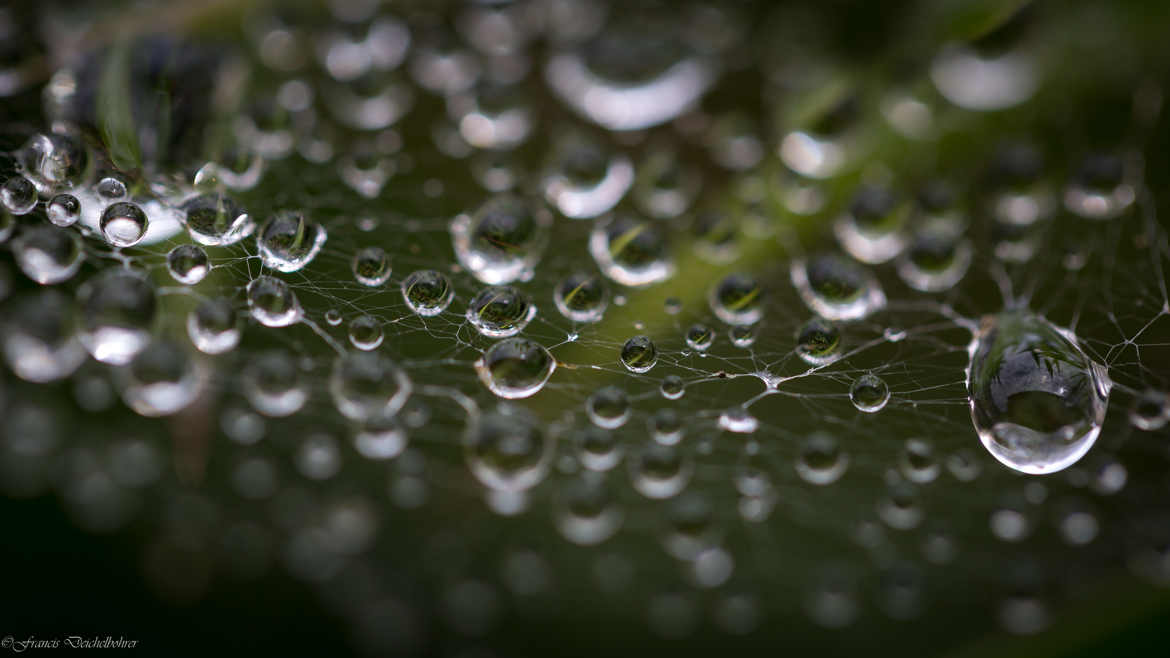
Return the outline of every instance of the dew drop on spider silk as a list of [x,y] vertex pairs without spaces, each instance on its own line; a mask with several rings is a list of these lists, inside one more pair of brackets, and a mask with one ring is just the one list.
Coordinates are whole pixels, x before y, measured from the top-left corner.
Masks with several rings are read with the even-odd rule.
[[351,344],[356,348],[363,351],[374,350],[382,344],[384,339],[384,332],[381,324],[374,316],[364,314],[356,317],[350,321],[348,328],[348,337]]
[[187,320],[188,335],[193,345],[201,352],[212,355],[230,352],[238,345],[241,337],[240,320],[230,300],[222,297],[204,299],[188,313]]
[[299,322],[303,315],[303,310],[295,294],[284,281],[265,275],[256,278],[249,282],[246,288],[247,301],[252,317],[261,324],[270,327],[285,327]]
[[519,337],[505,339],[492,345],[475,363],[475,369],[482,383],[494,394],[505,399],[527,398],[539,392],[555,370],[556,362],[546,348],[532,340]]
[[800,259],[793,261],[790,272],[792,283],[805,304],[817,315],[831,321],[854,320],[863,318],[885,306],[886,298],[873,274],[858,263],[836,254],[822,254],[806,260]]
[[865,413],[876,413],[885,407],[890,398],[890,392],[888,386],[884,380],[873,374],[868,373],[856,378],[850,388],[850,398],[855,408]]
[[627,340],[623,346],[620,355],[620,360],[627,369],[635,373],[644,373],[653,368],[657,361],[657,348],[648,336],[638,335]]
[[469,302],[465,316],[468,321],[482,336],[497,338],[513,336],[521,332],[536,315],[537,309],[528,296],[514,287],[508,286],[489,286],[476,293]]
[[113,247],[128,247],[138,243],[146,233],[149,223],[147,215],[138,204],[130,202],[117,202],[108,206],[101,214],[99,224],[102,234]]
[[175,247],[168,253],[166,262],[170,275],[181,284],[192,285],[202,281],[210,270],[208,255],[202,247],[194,244],[183,244]]
[[539,203],[512,196],[500,196],[488,200],[472,214],[461,214],[453,220],[450,227],[454,249],[457,259],[471,274],[484,283],[498,285],[529,277],[532,270],[541,257],[547,240],[548,228],[552,221],[551,213]]
[[366,247],[356,251],[351,264],[356,281],[364,286],[375,287],[383,285],[391,277],[392,269],[389,258],[384,249],[380,247]]
[[78,272],[84,259],[81,241],[76,232],[42,225],[25,228],[13,241],[12,248],[14,257],[21,271],[32,280],[44,285],[53,285],[70,279]]
[[509,492],[522,492],[536,485],[546,476],[553,449],[551,438],[532,415],[523,409],[511,407],[502,407],[494,411],[486,413],[472,420],[464,437],[465,458],[472,473],[483,485],[493,490]]
[[609,429],[614,429],[623,425],[629,418],[631,414],[631,404],[625,391],[615,386],[608,386],[597,390],[587,398],[585,407],[590,421],[598,427]]
[[155,289],[145,276],[129,269],[113,269],[99,274],[84,283],[78,291],[79,319],[79,339],[96,360],[113,365],[125,365],[148,344],[156,317],[157,301]]
[[448,308],[454,297],[454,290],[450,281],[445,275],[434,270],[419,270],[408,275],[401,284],[401,289],[404,300],[411,311],[422,317],[430,317],[438,315]]
[[810,365],[817,366],[833,362],[839,357],[841,343],[840,330],[832,323],[819,317],[815,317],[804,324],[796,336],[796,353],[804,361]]
[[599,321],[603,316],[608,304],[609,292],[605,284],[598,275],[585,272],[576,272],[563,279],[554,290],[554,304],[563,316],[575,322],[590,323]]

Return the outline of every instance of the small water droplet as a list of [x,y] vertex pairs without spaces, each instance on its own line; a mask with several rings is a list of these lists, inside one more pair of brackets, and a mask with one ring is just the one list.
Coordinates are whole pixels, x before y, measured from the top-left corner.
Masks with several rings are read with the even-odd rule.
[[472,420],[464,437],[465,457],[472,474],[485,486],[492,490],[510,492],[523,492],[538,484],[546,476],[553,453],[553,444],[536,419],[525,410],[512,407],[503,407]]
[[509,337],[520,333],[536,315],[537,310],[528,296],[511,286],[490,286],[480,291],[470,300],[465,316],[469,323],[481,334],[488,337]]
[[890,398],[890,392],[885,381],[873,374],[864,374],[856,379],[850,387],[850,398],[854,406],[860,411],[868,413],[876,413],[885,407]]
[[167,255],[167,265],[169,273],[178,282],[187,285],[192,285],[201,281],[210,270],[208,255],[202,247],[194,244],[182,244],[173,248]]
[[356,281],[364,286],[373,287],[381,286],[390,278],[392,270],[388,255],[382,247],[366,247],[357,251],[354,256],[351,265]]
[[253,318],[260,323],[269,327],[285,327],[299,322],[303,315],[303,310],[295,294],[284,281],[270,276],[259,276],[248,283],[246,290],[248,307]]
[[648,221],[638,219],[626,213],[618,213],[613,217],[598,223],[590,233],[589,250],[603,274],[619,284],[629,286],[646,286],[666,280],[674,273],[674,266],[669,254],[669,245],[663,234]]
[[237,346],[241,338],[240,321],[230,300],[223,298],[210,298],[202,301],[189,312],[187,319],[187,331],[193,345],[202,352],[213,355],[229,352]]
[[334,362],[329,381],[329,390],[338,411],[347,418],[358,421],[364,421],[381,416],[392,417],[404,406],[412,391],[412,383],[404,370],[396,363],[383,355],[372,352],[356,352],[339,356]]
[[327,239],[327,233],[324,227],[317,223],[311,222],[303,213],[292,211],[282,211],[273,215],[260,230],[257,239],[258,249],[264,265],[280,272],[294,272],[303,268],[316,257]]
[[623,346],[620,356],[621,361],[628,370],[635,373],[644,373],[652,369],[657,362],[657,348],[648,336],[638,335],[627,340]]
[[408,307],[416,314],[422,317],[430,317],[438,315],[447,309],[454,297],[454,290],[449,279],[441,273],[434,270],[420,270],[412,273],[403,280],[401,287],[403,297]]
[[563,279],[554,290],[554,303],[563,316],[575,322],[597,322],[602,318],[608,304],[609,292],[604,282],[596,275],[584,272],[576,272]]
[[835,361],[839,356],[841,344],[840,331],[833,323],[818,317],[810,319],[796,334],[796,353],[802,360],[811,365],[816,366],[823,365]]
[[811,310],[823,318],[834,321],[854,320],[863,318],[885,306],[886,298],[873,274],[854,261],[848,260],[838,255],[824,254],[808,260],[795,260],[791,267],[791,278],[794,286],[802,299]]
[[51,223],[60,227],[67,227],[76,223],[80,217],[82,208],[80,200],[71,194],[58,194],[49,201],[46,211],[47,216]]
[[348,327],[348,335],[350,343],[357,349],[365,351],[373,350],[380,346],[385,338],[381,323],[374,317],[365,313],[351,320]]
[[595,391],[586,401],[586,409],[589,420],[599,427],[609,429],[614,429],[623,425],[629,418],[631,414],[631,406],[627,395],[622,389],[612,386],[608,386]]
[[823,432],[819,432],[812,435],[805,441],[795,465],[796,473],[806,482],[818,485],[827,485],[837,481],[846,471],[850,461],[848,456],[840,447],[835,438]]
[[155,289],[145,277],[131,270],[117,269],[104,272],[90,279],[78,289],[79,319],[79,338],[88,351],[99,361],[115,365],[125,365],[148,344],[154,323],[157,305]]
[[475,368],[480,379],[488,389],[501,398],[514,399],[530,397],[540,391],[555,370],[556,362],[545,347],[527,338],[514,337],[505,339],[492,345],[475,363]]
[[100,220],[100,229],[103,235],[110,244],[116,247],[128,247],[138,243],[145,234],[149,223],[147,215],[137,204],[130,202],[117,202],[108,206],[102,213]]

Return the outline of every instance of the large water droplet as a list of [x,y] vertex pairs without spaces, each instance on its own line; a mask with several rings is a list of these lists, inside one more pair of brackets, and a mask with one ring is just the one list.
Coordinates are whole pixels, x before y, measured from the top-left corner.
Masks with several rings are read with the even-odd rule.
[[604,282],[596,275],[584,272],[577,272],[563,279],[554,290],[554,303],[559,311],[567,318],[575,322],[597,322],[602,318],[608,304],[609,292]]
[[255,224],[250,216],[231,199],[220,194],[204,194],[188,200],[180,208],[184,212],[187,227],[192,239],[201,244],[209,246],[217,246],[233,244],[252,234],[255,229]]
[[623,519],[621,509],[615,504],[603,479],[599,477],[582,477],[574,480],[566,485],[560,496],[556,520],[558,529],[565,538],[579,545],[586,546],[596,545],[611,537],[620,527]]
[[546,243],[548,227],[551,222],[551,214],[544,208],[518,197],[505,196],[489,199],[473,215],[461,214],[452,221],[451,231],[455,254],[461,264],[479,280],[489,284],[503,284],[528,276],[540,257]]
[[14,215],[23,215],[32,211],[36,206],[38,200],[36,188],[30,179],[17,175],[7,179],[0,187],[0,202],[6,210]]
[[467,321],[483,335],[489,337],[508,337],[520,333],[536,315],[537,310],[527,295],[510,286],[492,286],[482,290],[470,300],[466,313]]
[[182,244],[173,248],[167,255],[167,265],[169,273],[178,282],[187,285],[193,285],[201,281],[210,270],[208,255],[202,247],[194,244]]
[[621,362],[629,371],[637,373],[644,373],[653,368],[657,361],[657,348],[649,337],[644,335],[638,335],[627,340],[622,349],[620,355]]
[[608,386],[595,391],[586,401],[586,409],[589,419],[600,428],[614,429],[624,425],[631,415],[631,407],[629,399],[624,390],[614,386]]
[[689,482],[693,469],[692,461],[677,447],[650,441],[641,447],[629,462],[634,488],[647,498],[660,499],[670,498],[680,493]]
[[210,298],[202,301],[189,312],[187,319],[187,331],[193,345],[202,352],[213,355],[228,352],[235,348],[240,341],[241,333],[239,319],[231,302],[225,298]]
[[45,285],[53,285],[72,278],[78,271],[84,258],[80,239],[75,232],[42,225],[25,228],[12,244],[14,256],[22,272],[32,280]]
[[886,298],[873,274],[856,262],[834,254],[825,254],[807,260],[799,259],[793,261],[791,268],[791,278],[794,286],[804,302],[812,311],[829,320],[853,320],[863,318],[885,306]]
[[115,365],[124,365],[148,344],[154,322],[157,304],[154,288],[145,277],[131,270],[118,269],[107,271],[88,280],[78,291],[79,317],[79,338],[88,351],[99,361]]
[[658,229],[649,222],[624,213],[619,212],[616,216],[595,226],[590,236],[589,250],[601,270],[607,277],[620,284],[630,286],[644,286],[660,282],[670,277],[675,270],[670,256],[668,242]]
[[326,240],[327,233],[324,227],[317,223],[312,222],[301,213],[293,211],[281,211],[272,216],[259,231],[257,241],[261,259],[264,265],[281,272],[294,272],[303,268],[317,256]]
[[371,352],[356,352],[337,357],[329,381],[329,388],[338,411],[351,420],[366,420],[379,416],[393,416],[404,406],[412,391],[412,383],[404,370],[385,356]]
[[254,408],[264,415],[275,417],[289,416],[301,409],[309,398],[309,391],[292,355],[285,351],[279,350],[261,353],[250,360],[242,372],[242,391]]
[[392,269],[389,258],[384,249],[380,247],[368,247],[358,250],[355,254],[351,265],[356,281],[364,286],[373,287],[381,286],[391,277]]
[[465,437],[465,456],[471,472],[483,484],[493,490],[509,492],[522,492],[536,485],[546,476],[553,451],[552,438],[544,433],[537,419],[523,409],[502,406],[497,411],[484,414],[471,422]]
[[857,378],[850,387],[850,398],[853,404],[858,410],[868,413],[875,413],[885,407],[890,397],[889,388],[885,381],[875,375],[867,373]]
[[419,316],[430,317],[440,314],[449,306],[454,297],[454,290],[449,279],[441,273],[434,270],[422,270],[411,273],[402,281],[401,288],[403,298],[410,309]]
[[904,231],[910,212],[910,205],[895,198],[893,194],[883,188],[867,186],[859,191],[849,209],[834,225],[834,231],[843,249],[859,261],[872,264],[883,263],[895,257],[905,248],[907,240]]
[[295,294],[284,281],[268,276],[260,276],[248,283],[246,290],[248,305],[252,316],[263,325],[270,327],[282,327],[294,324],[301,320],[303,313],[302,308]]
[[1092,361],[1081,349],[1074,334],[1051,323],[1043,317],[1024,310],[1012,310],[985,318],[968,349],[970,357],[967,376],[967,384],[973,423],[981,441],[991,454],[1007,466],[1027,474],[1045,474],[1062,470],[1079,460],[1092,446],[1101,430],[1112,384],[1104,367]]
[[709,303],[712,310],[720,320],[732,325],[750,325],[760,320],[763,314],[762,290],[757,280],[752,276],[742,273],[735,273],[727,276],[711,289],[709,296]]
[[840,332],[838,328],[830,322],[818,317],[809,320],[796,334],[796,354],[808,364],[817,366],[832,362],[838,358],[841,344]]
[[147,215],[137,204],[130,202],[118,202],[109,205],[101,214],[99,227],[103,235],[112,246],[119,247],[128,247],[138,243],[145,234],[149,223]]
[[201,391],[203,378],[201,369],[182,348],[169,341],[156,340],[138,353],[121,374],[122,398],[128,406],[140,415],[151,417],[172,415],[185,408],[194,401]]
[[359,350],[367,351],[374,350],[382,344],[384,339],[384,332],[380,323],[374,316],[363,314],[351,320],[348,329],[348,337],[352,345]]
[[549,203],[555,206],[564,216],[575,219],[586,219],[596,217],[613,208],[629,189],[634,179],[634,169],[632,163],[626,155],[608,153],[599,142],[580,139],[572,139],[565,142],[554,156],[550,169],[543,182],[545,196]]
[[58,194],[51,199],[46,208],[46,214],[50,222],[59,227],[67,227],[76,223],[81,215],[82,208],[80,200],[72,194]]
[[838,480],[848,468],[849,462],[848,454],[841,449],[836,439],[824,432],[816,432],[805,441],[795,465],[796,472],[804,481],[818,485],[828,485]]
[[475,363],[475,368],[481,380],[488,389],[501,398],[514,399],[530,397],[541,390],[555,369],[556,362],[545,347],[527,338],[514,337],[505,339],[491,346]]
[[41,383],[59,380],[70,375],[85,361],[87,354],[74,332],[75,320],[73,302],[55,290],[47,289],[38,294],[17,300],[3,323],[3,345],[4,355],[13,372],[26,381]]

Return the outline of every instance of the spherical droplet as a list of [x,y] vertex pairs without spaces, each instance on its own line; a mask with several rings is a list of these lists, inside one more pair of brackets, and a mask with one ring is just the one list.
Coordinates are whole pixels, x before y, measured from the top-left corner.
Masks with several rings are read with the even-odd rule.
[[491,286],[480,291],[470,300],[466,313],[467,321],[483,335],[489,337],[507,337],[519,334],[535,315],[537,310],[527,295],[510,286]]
[[250,215],[229,198],[218,194],[202,194],[187,201],[180,207],[185,215],[187,229],[193,240],[205,246],[218,246],[234,244],[252,234],[256,227]]
[[936,479],[941,469],[933,451],[931,444],[921,439],[910,439],[904,445],[899,461],[900,470],[905,477],[912,482],[923,484],[928,483]]
[[753,346],[759,334],[759,325],[734,325],[729,328],[728,333],[729,339],[734,346],[742,349],[746,349]]
[[100,220],[100,229],[103,235],[112,246],[119,247],[129,247],[139,242],[146,233],[149,222],[147,215],[137,204],[130,202],[116,202],[108,206],[102,213]]
[[481,380],[488,389],[501,398],[514,399],[530,397],[540,391],[555,369],[556,362],[545,348],[540,344],[525,338],[514,337],[505,339],[491,346],[475,363],[475,368]]
[[619,284],[629,286],[646,286],[666,280],[674,273],[674,267],[669,252],[669,245],[666,239],[655,226],[648,221],[638,219],[630,215],[620,214],[595,226],[590,236],[589,250],[603,274]]
[[243,393],[258,412],[271,417],[283,417],[292,415],[303,407],[309,396],[309,391],[292,355],[284,350],[261,352],[249,360],[241,375]]
[[791,278],[794,286],[802,299],[811,310],[823,318],[835,321],[860,319],[885,306],[885,296],[873,274],[854,261],[848,260],[838,255],[826,254],[807,260],[796,259],[791,266]]
[[796,353],[802,360],[811,365],[816,366],[830,363],[838,358],[841,344],[840,330],[832,323],[817,316],[810,320],[796,333]]
[[587,426],[578,432],[576,440],[578,448],[578,457],[584,467],[594,471],[606,471],[611,469],[619,463],[623,455],[623,449],[613,433],[594,426]]
[[623,425],[629,418],[631,414],[631,406],[626,392],[616,386],[609,386],[596,390],[586,401],[586,409],[589,419],[600,428],[614,429]]
[[644,373],[653,368],[657,361],[657,351],[656,347],[649,337],[644,335],[639,335],[631,338],[626,341],[621,351],[620,358],[624,366],[633,373]]
[[381,286],[391,277],[392,269],[388,256],[382,247],[365,247],[355,253],[352,263],[352,268],[356,281],[364,286],[373,287]]
[[381,323],[374,317],[365,313],[350,321],[348,328],[348,335],[350,342],[355,348],[365,351],[373,350],[380,346],[385,338]]
[[667,375],[663,380],[660,387],[660,391],[664,398],[671,400],[679,399],[685,394],[685,384],[681,377],[674,375]]
[[272,216],[261,229],[257,237],[257,243],[262,262],[265,266],[281,272],[294,272],[303,268],[317,256],[327,239],[327,233],[324,227],[317,223],[311,221],[302,213],[294,211],[281,211]]
[[389,358],[373,352],[355,352],[340,356],[335,360],[329,381],[329,389],[338,411],[348,419],[362,421],[381,416],[392,417],[404,406],[412,391],[412,383],[404,370]]
[[591,546],[599,544],[612,536],[620,527],[623,517],[621,510],[614,502],[603,479],[591,477],[573,479],[562,491],[558,503],[558,510],[556,518],[557,528],[566,539],[581,546]]
[[584,272],[576,272],[563,279],[554,290],[554,303],[563,316],[575,322],[598,322],[602,317],[608,304],[609,292],[601,278],[596,275]]
[[14,215],[23,215],[32,211],[36,206],[38,200],[36,187],[29,179],[23,176],[17,175],[7,179],[0,187],[0,202],[6,210]]
[[1051,323],[1043,317],[1024,310],[1013,310],[985,318],[968,349],[970,357],[967,376],[967,385],[973,423],[982,443],[994,457],[1011,468],[1029,474],[1046,474],[1061,470],[1076,462],[1091,448],[1101,430],[1112,384],[1104,367],[1092,361],[1080,347],[1074,334]]
[[434,270],[421,270],[412,273],[403,280],[401,287],[403,297],[408,307],[416,314],[423,317],[431,317],[442,313],[450,304],[454,297],[454,290],[449,279],[441,273]]
[[63,282],[73,277],[79,270],[84,258],[84,254],[81,248],[81,241],[76,232],[42,225],[25,228],[13,242],[12,247],[15,259],[22,272],[32,280],[44,285],[51,285]]
[[167,263],[168,271],[175,280],[182,284],[191,285],[198,283],[205,277],[210,270],[208,255],[202,247],[194,244],[182,244],[173,248],[167,255]]
[[753,433],[759,428],[759,420],[750,414],[746,408],[740,407],[734,407],[721,413],[718,420],[718,426],[723,430],[735,433],[748,434]]
[[241,338],[240,322],[232,303],[227,298],[210,298],[202,301],[189,312],[187,319],[187,331],[193,345],[201,352],[213,355],[229,352],[237,346]]
[[155,289],[144,276],[128,269],[109,270],[90,279],[78,289],[79,319],[79,338],[88,351],[99,361],[115,365],[125,365],[148,344],[155,317],[157,303]]
[[455,254],[460,263],[479,280],[492,285],[507,283],[524,277],[538,262],[547,240],[547,229],[551,222],[551,214],[544,208],[535,203],[511,196],[491,198],[471,215],[463,214],[455,218],[450,226]]
[[822,432],[817,432],[810,436],[803,445],[795,465],[797,474],[806,482],[817,485],[828,485],[838,480],[847,470],[849,463],[849,457],[840,447],[835,438]]
[[644,496],[654,499],[663,499],[670,498],[678,494],[685,488],[691,477],[693,466],[691,462],[679,448],[651,441],[643,445],[630,461],[631,476],[635,489]]
[[1152,431],[1160,429],[1165,426],[1170,419],[1170,394],[1155,390],[1147,390],[1138,395],[1130,411],[1130,422],[1135,428],[1146,431]]
[[715,331],[706,325],[696,324],[690,327],[687,331],[685,339],[688,346],[693,349],[702,352],[707,350],[714,343],[715,335]]
[[36,383],[45,383],[62,379],[72,374],[87,359],[87,353],[75,335],[76,317],[72,301],[55,289],[45,289],[28,297],[17,299],[2,322],[2,341],[4,355],[12,371],[22,379]]
[[249,282],[246,288],[247,301],[251,314],[255,320],[268,327],[285,327],[299,322],[304,312],[295,294],[284,281],[270,276],[262,275]]
[[850,398],[854,406],[860,411],[868,413],[876,413],[885,407],[891,396],[886,382],[876,375],[868,373],[857,378],[850,387]]
[[55,196],[48,203],[46,213],[50,222],[59,227],[67,227],[75,224],[81,215],[81,203],[79,199],[71,194],[62,193]]
[[927,224],[916,233],[909,248],[898,261],[897,272],[910,288],[924,292],[939,292],[951,289],[965,276],[973,257],[973,249],[969,241],[962,237],[961,229],[956,222],[938,221]]
[[201,391],[203,379],[199,368],[186,351],[174,343],[164,340],[155,340],[136,355],[122,373],[122,397],[126,404],[138,414],[149,417],[165,416],[174,414],[190,405]]
[[754,277],[741,273],[735,273],[727,276],[711,289],[709,296],[709,303],[712,310],[719,319],[731,325],[751,325],[760,320],[763,314],[762,290]]
[[505,407],[472,419],[464,438],[466,460],[472,473],[484,486],[497,491],[522,492],[536,485],[545,477],[553,451],[552,442],[532,415],[522,409]]

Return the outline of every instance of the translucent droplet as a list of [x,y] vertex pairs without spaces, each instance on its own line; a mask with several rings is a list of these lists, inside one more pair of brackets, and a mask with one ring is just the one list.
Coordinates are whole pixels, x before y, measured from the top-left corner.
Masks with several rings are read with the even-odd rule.
[[514,337],[507,338],[492,345],[475,363],[475,368],[480,379],[488,389],[501,398],[514,399],[530,397],[541,390],[555,369],[557,363],[545,347],[527,338]]
[[373,352],[359,352],[342,355],[335,360],[329,381],[329,389],[338,410],[342,415],[353,420],[363,421],[380,416],[392,417],[404,406],[412,391],[412,383],[404,370],[389,358]]
[[109,205],[103,212],[100,219],[100,229],[103,235],[110,244],[116,247],[129,247],[139,242],[145,234],[149,223],[146,213],[137,204],[130,202],[119,202]]
[[714,343],[715,335],[715,331],[706,325],[696,324],[690,327],[687,331],[685,339],[688,346],[695,350],[702,352],[707,350]]
[[657,361],[657,351],[656,347],[649,337],[644,335],[639,335],[631,338],[626,341],[621,351],[620,358],[624,366],[633,373],[644,373],[653,368]]
[[920,484],[929,483],[936,479],[941,469],[935,457],[931,444],[921,439],[910,439],[904,445],[899,461],[899,466],[902,474],[910,481]]
[[809,365],[818,366],[833,362],[838,358],[841,344],[840,331],[835,325],[828,321],[818,317],[814,317],[805,324],[798,332],[796,336],[796,354]]
[[531,488],[544,479],[554,451],[550,437],[543,432],[538,421],[526,410],[510,407],[502,407],[494,412],[490,412],[476,418],[470,423],[464,439],[466,461],[472,473],[484,486],[497,491],[521,492]]
[[250,216],[231,199],[220,194],[204,194],[193,198],[182,204],[181,209],[185,214],[186,227],[193,240],[205,246],[219,246],[237,243],[254,232],[255,224]]
[[850,398],[855,408],[866,413],[876,413],[885,407],[890,398],[890,394],[887,383],[876,375],[867,373],[855,379],[850,388]]
[[480,291],[470,300],[466,313],[467,321],[483,335],[489,337],[509,337],[520,333],[536,315],[537,310],[527,295],[510,286],[491,286]]
[[806,482],[817,485],[827,485],[837,481],[847,470],[849,463],[849,457],[840,447],[835,438],[822,432],[813,433],[805,442],[795,464],[796,473]]
[[967,375],[967,385],[973,423],[982,443],[994,457],[1011,468],[1029,474],[1045,474],[1062,470],[1079,460],[1092,446],[1101,430],[1112,383],[1104,367],[1092,361],[1082,350],[1073,334],[1028,311],[1014,310],[985,318],[968,349],[970,357]]
[[762,290],[754,277],[741,273],[735,273],[727,276],[711,289],[709,295],[709,303],[712,310],[719,319],[728,324],[735,325],[750,325],[759,321],[763,314]]
[[539,260],[547,241],[551,215],[545,208],[514,196],[502,196],[490,199],[471,215],[461,214],[452,221],[451,231],[455,254],[460,263],[479,280],[492,285],[507,283],[523,278],[530,272]]
[[341,324],[343,318],[341,313],[337,308],[332,308],[325,311],[324,318],[327,324],[331,326],[337,326]]
[[317,433],[309,435],[300,443],[295,459],[298,471],[307,478],[320,481],[329,479],[339,472],[342,464],[341,453],[336,440],[328,434]]
[[355,253],[352,263],[352,268],[356,281],[364,286],[373,287],[381,286],[391,277],[392,269],[388,256],[382,247],[367,247],[359,250]]
[[107,202],[113,202],[123,199],[128,196],[128,190],[125,182],[118,177],[114,176],[107,176],[100,179],[96,187],[97,194],[99,198]]
[[669,445],[677,444],[682,438],[684,427],[682,418],[674,409],[664,408],[655,412],[648,423],[652,438],[657,442]]
[[904,202],[900,203],[887,189],[867,185],[859,191],[847,212],[835,222],[834,229],[837,239],[845,251],[861,262],[875,264],[887,262],[896,256],[905,248],[907,240],[904,230],[910,214],[910,205]]
[[683,491],[690,479],[693,468],[692,462],[679,448],[651,441],[643,445],[633,456],[629,463],[633,485],[637,491],[648,498],[657,499],[671,498]]
[[597,322],[602,318],[608,304],[609,292],[601,278],[593,274],[577,272],[563,279],[554,290],[554,302],[558,310],[567,318],[575,322]]
[[695,492],[688,492],[681,495],[670,503],[666,511],[667,532],[663,538],[664,547],[674,557],[684,560],[693,560],[704,550],[718,543],[720,531],[716,520],[714,507],[706,496]]
[[88,358],[85,349],[76,337],[74,328],[76,320],[72,301],[54,289],[45,289],[37,294],[17,299],[3,322],[3,353],[12,371],[22,379],[36,383],[45,383],[62,379],[72,374]]
[[619,212],[615,217],[597,224],[590,234],[589,250],[604,275],[617,283],[628,286],[646,286],[666,280],[674,273],[674,266],[669,254],[669,245],[666,239],[650,222]]
[[17,175],[7,179],[0,187],[0,202],[6,210],[14,215],[23,215],[32,211],[36,206],[38,199],[36,187],[29,179],[23,176]]
[[201,392],[203,379],[200,369],[187,352],[175,344],[165,340],[155,340],[137,354],[121,374],[122,386],[121,394],[125,403],[138,414],[149,417],[165,416],[174,414],[190,405]]
[[264,265],[280,272],[294,272],[303,268],[317,256],[326,240],[327,233],[324,227],[307,219],[302,213],[293,211],[281,211],[272,216],[260,230],[257,239],[259,252]]
[[154,323],[157,305],[156,294],[153,286],[145,277],[131,270],[115,269],[104,272],[88,280],[78,291],[79,319],[79,339],[96,360],[113,365],[125,365],[148,344]]
[[681,377],[674,375],[668,375],[663,380],[660,387],[660,390],[664,398],[672,400],[681,398],[685,392],[685,384]]
[[182,244],[173,248],[167,255],[167,265],[169,273],[178,282],[187,285],[192,285],[201,281],[210,270],[208,255],[202,247],[194,244]]
[[1037,86],[1035,67],[1032,55],[1018,48],[993,56],[985,56],[970,47],[952,44],[945,47],[931,63],[930,74],[931,79],[941,94],[954,104],[966,109],[980,111],[1000,110],[1017,105],[1031,97]]
[[759,420],[750,414],[746,408],[740,407],[736,407],[722,412],[719,417],[718,422],[719,427],[724,430],[729,432],[750,434],[756,431],[759,426]]
[[434,270],[420,270],[412,273],[403,280],[401,287],[403,297],[408,307],[416,314],[423,317],[431,317],[442,313],[450,304],[454,297],[454,290],[449,279],[441,273]]
[[1137,196],[1133,186],[1127,178],[1125,164],[1121,157],[1111,154],[1099,154],[1085,158],[1076,174],[1066,187],[1064,193],[1064,204],[1067,209],[1081,217],[1089,219],[1110,219],[1120,215],[1133,204]]
[[624,425],[631,415],[631,404],[624,390],[614,386],[609,386],[596,390],[586,401],[586,409],[589,419],[600,428],[613,429]]
[[79,199],[71,194],[58,194],[49,201],[46,211],[47,216],[51,223],[60,227],[67,227],[75,224],[81,215],[81,203]]
[[702,180],[700,172],[697,168],[689,167],[678,158],[677,154],[669,151],[659,151],[651,154],[640,167],[638,178],[634,190],[634,198],[641,210],[651,217],[665,219],[679,216],[689,208],[698,194],[701,187]]
[[1130,422],[1135,428],[1146,431],[1152,431],[1160,429],[1165,426],[1170,419],[1170,394],[1154,390],[1147,390],[1140,394],[1135,401],[1130,411]]
[[825,254],[808,260],[796,259],[791,266],[791,278],[794,286],[804,302],[816,314],[831,321],[854,320],[863,318],[885,306],[886,298],[873,274],[857,263],[837,255]]
[[42,225],[24,228],[12,244],[13,254],[22,272],[32,280],[44,285],[51,285],[63,282],[73,277],[79,270],[84,258],[84,254],[81,248],[81,241],[76,232]]
[[633,183],[634,169],[631,161],[624,155],[608,153],[599,142],[583,140],[569,140],[561,148],[543,181],[544,197],[565,216],[574,219],[586,219],[596,217],[612,209],[625,194]]
[[80,137],[60,133],[34,134],[16,154],[24,169],[38,188],[43,192],[57,185],[66,185],[78,182],[84,173],[89,158],[85,146]]
[[201,352],[213,355],[229,352],[237,346],[241,337],[240,322],[232,303],[227,298],[209,298],[200,302],[187,316],[187,331],[192,344]]
[[357,349],[365,351],[373,350],[380,346],[385,338],[381,323],[374,317],[365,313],[350,321],[348,328],[348,335],[350,343]]
[[759,324],[755,325],[734,325],[729,328],[728,333],[729,339],[734,346],[742,349],[746,349],[753,346],[759,334]]
[[563,490],[560,496],[556,521],[558,530],[568,540],[581,546],[593,546],[599,544],[614,535],[621,526],[623,515],[620,508],[616,505],[602,479],[593,477],[573,479]]
[[300,410],[309,398],[309,391],[292,355],[284,351],[268,351],[253,357],[247,364],[242,373],[242,391],[253,407],[259,412],[267,416],[280,417],[290,416]]
[[395,458],[405,450],[407,445],[407,433],[394,415],[384,415],[377,415],[366,422],[354,436],[353,442],[355,450],[367,459],[382,460]]
[[269,327],[285,327],[299,322],[303,315],[303,310],[295,294],[284,281],[270,276],[262,275],[249,282],[246,289],[248,307],[253,318],[260,323]]

